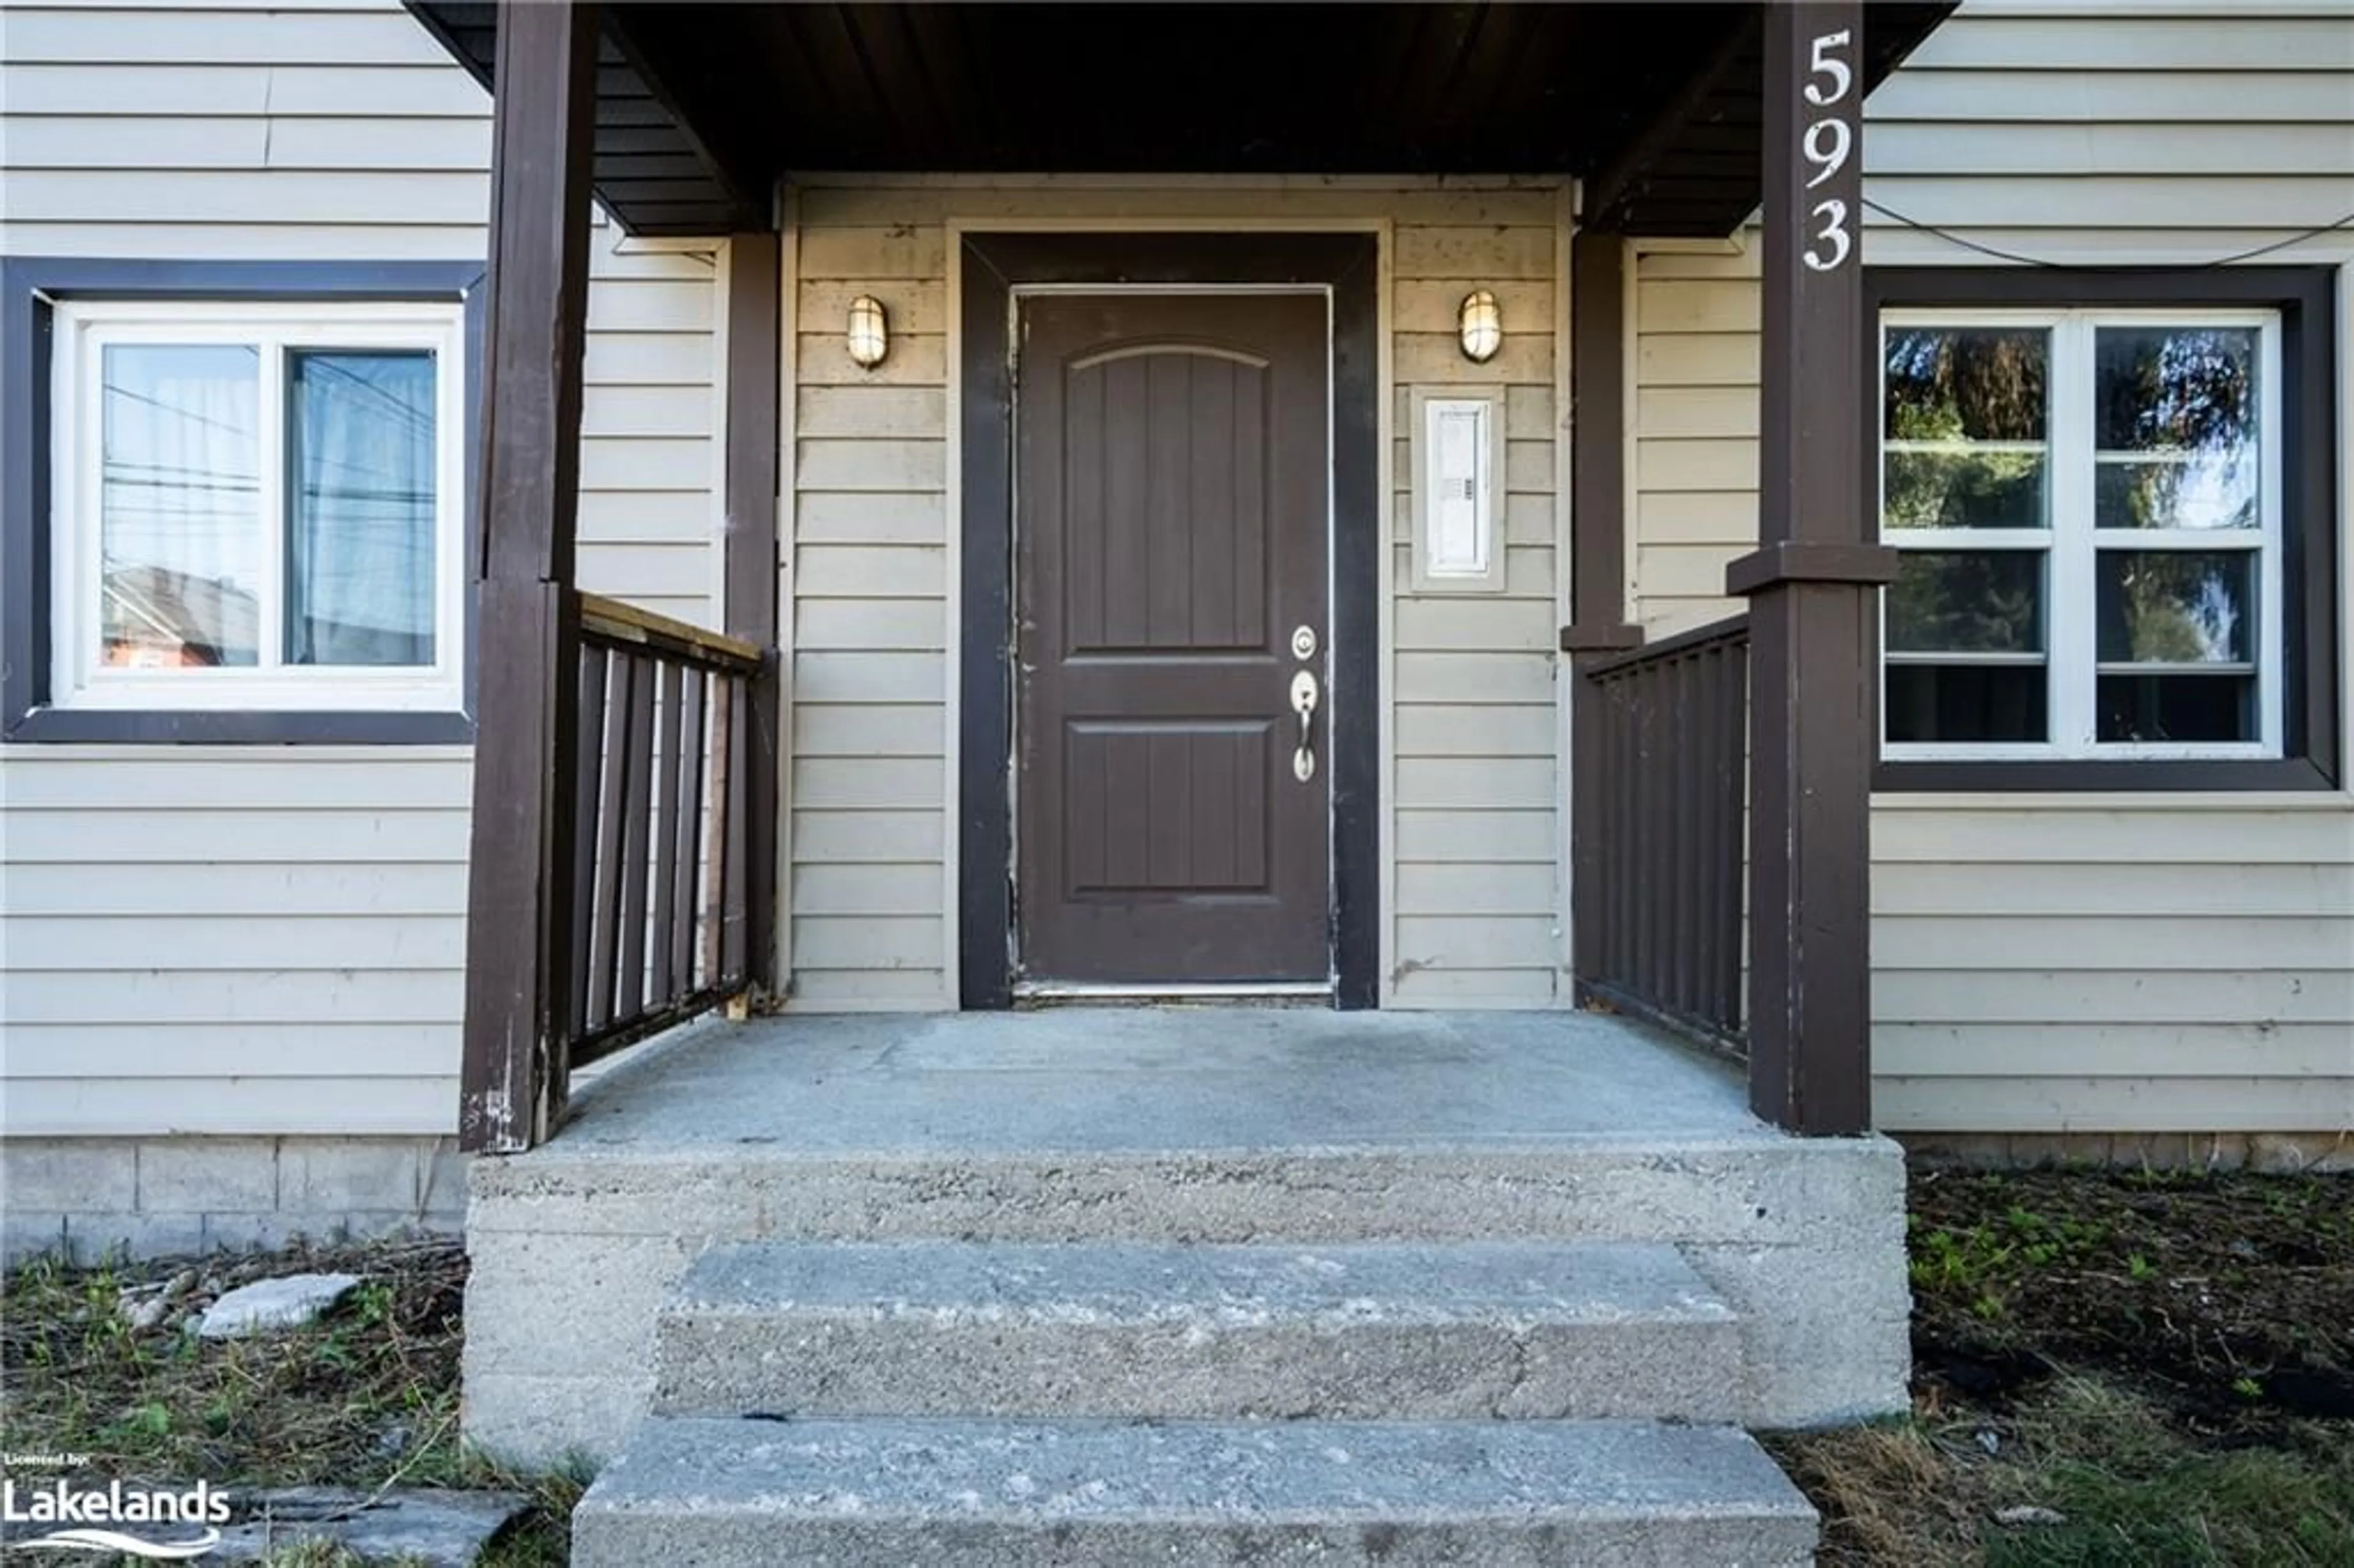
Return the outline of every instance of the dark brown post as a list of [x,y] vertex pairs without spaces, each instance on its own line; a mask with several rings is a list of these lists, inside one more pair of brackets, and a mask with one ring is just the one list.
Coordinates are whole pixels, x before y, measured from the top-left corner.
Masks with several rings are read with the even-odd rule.
[[1875,743],[1876,635],[1874,588],[1893,572],[1864,505],[1861,257],[1862,5],[1856,0],[1813,0],[1765,7],[1765,199],[1760,549],[1728,568],[1728,591],[1750,598],[1752,624],[1750,1086],[1752,1109],[1776,1125],[1811,1136],[1860,1133],[1870,1123],[1869,782]]
[[779,241],[774,232],[748,232],[732,237],[729,253],[726,437],[726,632],[764,649],[761,672],[748,691],[748,730],[734,760],[741,769],[747,807],[740,825],[744,870],[741,899],[728,898],[722,947],[729,963],[739,954],[755,993],[775,993],[780,738],[779,734],[780,658],[778,649],[779,442]]
[[567,1064],[561,1059],[570,981],[579,691],[578,613],[572,599],[586,308],[589,155],[599,35],[593,0],[502,5],[499,11],[480,485],[478,694],[460,1133],[463,1149],[485,1152],[519,1150],[545,1139],[560,1111]]
[[[1625,623],[1625,552],[1628,529],[1624,440],[1626,411],[1624,338],[1628,286],[1626,241],[1620,234],[1580,230],[1572,240],[1572,557],[1573,623],[1561,631],[1561,651],[1580,655],[1572,667],[1580,673],[1596,657],[1640,645],[1641,629]],[[1573,766],[1571,801],[1574,965],[1580,979],[1600,979],[1605,969],[1603,941],[1608,923],[1603,856],[1609,828],[1604,793],[1602,706],[1608,697],[1580,678],[1571,690]]]

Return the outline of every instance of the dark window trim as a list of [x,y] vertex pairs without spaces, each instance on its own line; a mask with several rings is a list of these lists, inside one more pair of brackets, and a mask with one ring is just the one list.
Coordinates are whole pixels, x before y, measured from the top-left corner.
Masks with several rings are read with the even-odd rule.
[[453,744],[473,739],[476,672],[475,600],[471,570],[464,600],[461,705],[457,711],[117,710],[50,706],[50,381],[54,302],[75,300],[279,302],[462,302],[468,403],[462,457],[467,488],[463,515],[472,519],[480,422],[484,264],[479,261],[309,262],[10,258],[0,260],[0,557],[11,563],[0,586],[0,741],[13,743],[255,744]]
[[[2284,625],[2283,757],[2276,759],[1882,760],[1875,765],[1873,789],[1885,791],[2016,792],[2331,790],[2343,777],[2339,728],[2338,550],[2335,462],[2337,405],[2335,268],[2286,266],[2194,269],[2051,269],[1988,266],[1963,268],[1868,268],[1865,272],[1864,385],[1878,385],[1882,310],[2013,308],[2088,309],[2228,307],[2274,309],[2281,313]],[[1864,494],[1875,493],[1882,412],[1877,397],[1865,397]]]
[[1007,337],[1012,287],[1033,282],[1315,283],[1332,289],[1333,507],[1333,707],[1347,719],[1334,727],[1332,938],[1338,1009],[1377,1006],[1379,955],[1378,580],[1389,533],[1378,490],[1378,238],[1369,233],[1217,235],[991,233],[962,236],[961,469],[961,617],[960,813],[960,999],[968,1010],[1012,1006],[1012,824],[1006,766],[1013,736],[1011,454],[1013,404]]

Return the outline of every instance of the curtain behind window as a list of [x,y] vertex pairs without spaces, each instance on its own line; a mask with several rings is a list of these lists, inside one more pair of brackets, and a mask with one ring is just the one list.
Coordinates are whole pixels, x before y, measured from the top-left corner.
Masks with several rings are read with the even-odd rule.
[[295,665],[429,666],[435,656],[435,363],[429,352],[299,351],[289,356],[288,525],[285,659]]

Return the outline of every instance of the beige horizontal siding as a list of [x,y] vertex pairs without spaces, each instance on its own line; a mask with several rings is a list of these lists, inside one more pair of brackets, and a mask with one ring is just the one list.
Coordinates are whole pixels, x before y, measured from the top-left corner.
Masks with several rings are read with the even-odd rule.
[[[270,1132],[444,1133],[455,1124],[471,761],[461,748],[124,748],[16,747],[0,751],[0,1015],[5,1026],[5,1130],[14,1133]],[[144,0],[109,6],[11,4],[0,17],[0,253],[221,260],[477,260],[487,254],[489,99],[393,0]],[[716,618],[717,291],[711,256],[620,254],[614,227],[593,233],[578,572],[581,584],[705,625]]]
[[[1983,805],[1943,809],[1886,800],[1874,815],[1874,1044],[1881,1124],[1899,1130],[2013,1131],[2325,1129],[2348,1125],[2354,1089],[2354,810],[2317,802],[2300,809],[2168,804],[2162,796],[2137,805],[2006,805],[1991,796]],[[2281,1104],[2303,1104],[2304,1119],[2277,1119]]]
[[[1394,567],[1391,807],[1395,863],[1391,997],[1400,1006],[1545,1007],[1560,1001],[1558,694],[1553,683],[1558,625],[1556,561],[1559,304],[1555,294],[1557,207],[1549,196],[1520,207],[1484,233],[1455,222],[1400,223],[1394,241]],[[1413,586],[1414,473],[1411,394],[1417,386],[1501,386],[1506,389],[1505,591],[1501,594],[1416,594]],[[1480,287],[1496,293],[1506,327],[1504,347],[1484,366],[1466,360],[1459,346],[1456,312],[1464,295]]]

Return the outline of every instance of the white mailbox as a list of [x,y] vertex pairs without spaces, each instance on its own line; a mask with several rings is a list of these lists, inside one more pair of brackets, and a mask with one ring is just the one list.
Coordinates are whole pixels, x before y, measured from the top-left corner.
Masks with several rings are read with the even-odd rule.
[[1506,584],[1505,544],[1501,532],[1504,494],[1504,395],[1502,387],[1416,387],[1412,399],[1416,535],[1414,586],[1418,592],[1501,591]]

